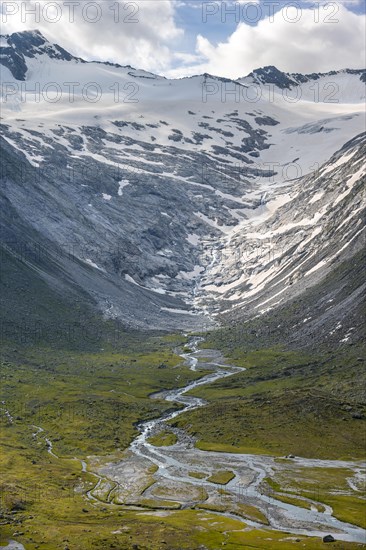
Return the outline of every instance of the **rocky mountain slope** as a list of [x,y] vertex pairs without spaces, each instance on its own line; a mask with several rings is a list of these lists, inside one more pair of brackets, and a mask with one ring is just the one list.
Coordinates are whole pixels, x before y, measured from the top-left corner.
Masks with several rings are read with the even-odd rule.
[[[262,68],[235,82],[208,75],[172,80],[135,69],[107,63],[85,62],[50,42],[38,32],[22,32],[0,38],[1,101],[1,154],[2,164],[0,199],[4,274],[11,259],[21,263],[21,268],[64,300],[77,300],[133,327],[176,329],[208,326],[229,318],[256,317],[305,293],[328,276],[339,263],[355,255],[363,245],[364,174],[362,164],[365,88],[365,71],[347,70],[325,74],[288,75],[273,67]],[[10,312],[13,298],[3,297]]]
[[365,206],[365,174],[366,132],[348,142],[326,163],[316,172],[306,176],[295,183],[286,195],[278,195],[275,200],[283,204],[272,214],[270,201],[266,207],[256,209],[257,214],[242,223],[226,237],[220,240],[215,262],[201,280],[200,288],[205,303],[208,299],[208,295],[212,297],[212,306],[231,315],[238,309],[250,317],[256,314],[263,314],[278,304],[300,294],[320,281],[344,260],[353,256],[362,247],[363,241]]

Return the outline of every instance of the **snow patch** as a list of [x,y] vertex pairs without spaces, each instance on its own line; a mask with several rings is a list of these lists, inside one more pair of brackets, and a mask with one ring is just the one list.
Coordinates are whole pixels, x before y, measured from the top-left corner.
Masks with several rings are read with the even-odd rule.
[[197,246],[199,244],[200,238],[197,234],[193,233],[193,234],[188,235],[186,239],[187,239],[189,243],[195,246]]
[[119,183],[118,196],[122,196],[123,194],[123,190],[126,186],[130,185],[130,181],[127,179],[122,179]]
[[99,270],[100,271],[105,271],[105,270],[101,268],[90,259],[86,259],[85,262],[86,263],[90,266],[94,268]]
[[321,191],[317,193],[310,199],[309,204],[312,204],[320,200],[324,195],[324,191]]
[[188,315],[196,315],[196,313],[191,311],[179,309],[173,308],[164,307],[160,308],[160,311],[165,311],[171,313],[183,314]]

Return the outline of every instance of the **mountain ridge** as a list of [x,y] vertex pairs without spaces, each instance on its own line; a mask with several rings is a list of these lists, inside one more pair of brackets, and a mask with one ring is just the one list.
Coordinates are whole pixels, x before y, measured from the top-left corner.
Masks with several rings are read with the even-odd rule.
[[[5,50],[10,48],[17,49],[20,54],[27,57],[33,57],[37,54],[45,54],[55,59],[85,63],[95,63],[112,66],[118,68],[127,68],[133,70],[139,70],[130,65],[122,65],[118,63],[93,60],[88,61],[72,54],[57,44],[48,40],[38,29],[33,31],[23,31],[10,34],[0,34],[0,40],[6,41],[8,45],[0,45],[0,63],[11,70],[11,67],[7,63]],[[251,78],[258,84],[274,84],[281,88],[289,88],[292,86],[297,86],[310,80],[318,80],[320,77],[331,76],[344,73],[349,74],[359,74],[362,81],[366,83],[366,69],[350,69],[346,68],[335,71],[330,71],[326,73],[312,73],[308,74],[296,73],[291,73],[279,70],[277,67],[269,65],[255,69],[245,76],[233,79],[207,73],[200,74],[168,80],[181,80],[187,78],[193,78],[199,76],[204,77],[208,77],[229,82],[239,82]],[[23,66],[21,71],[15,67],[12,67],[17,73],[12,75],[20,80],[24,80],[26,73]],[[152,73],[148,73],[160,78],[165,78],[167,77]],[[18,59],[16,63],[22,63]]]
[[[22,54],[27,61],[27,85],[32,92],[27,93],[9,69],[7,87],[2,90],[1,153],[3,161],[0,205],[2,212],[12,211],[13,229],[11,236],[3,226],[7,254],[16,254],[16,243],[23,243],[33,230],[39,246],[49,251],[40,269],[33,257],[26,265],[52,286],[63,288],[64,294],[79,292],[82,300],[88,295],[94,307],[107,318],[114,318],[134,327],[149,327],[153,318],[156,326],[165,330],[197,328],[226,322],[225,304],[230,303],[222,290],[242,276],[241,292],[243,301],[251,290],[251,276],[259,278],[261,266],[253,267],[249,257],[245,266],[231,261],[222,263],[223,250],[233,257],[227,242],[237,243],[236,250],[246,243],[246,234],[240,231],[253,223],[264,228],[271,219],[267,232],[288,234],[286,228],[296,209],[286,214],[286,204],[299,200],[298,210],[306,210],[313,198],[315,214],[323,199],[315,200],[316,193],[326,192],[330,184],[327,177],[319,180],[321,173],[338,174],[337,167],[331,169],[330,159],[364,130],[364,86],[358,70],[337,71],[316,77],[320,92],[314,95],[313,80],[302,79],[300,96],[290,101],[281,83],[283,73],[272,67],[253,71],[254,79],[279,78],[273,97],[266,93],[266,83],[260,81],[261,95],[254,100],[244,93],[254,81],[250,74],[246,83],[237,82],[240,95],[225,87],[228,80],[207,75],[171,80],[131,68],[108,63],[82,62],[46,44],[44,54],[38,54],[45,38],[34,32],[35,50],[29,58],[14,44],[15,59]],[[289,228],[289,240],[284,249],[288,257],[301,238]],[[352,161],[341,166],[339,175],[347,179],[355,176]],[[353,201],[362,200],[361,172],[354,182],[357,193]],[[56,100],[46,92],[49,82],[56,84]],[[233,308],[233,314],[243,318],[248,311],[245,304],[241,310]],[[298,285],[295,281],[284,294],[291,298]],[[345,193],[346,187],[340,180],[333,192]],[[79,82],[72,94],[64,82]],[[90,82],[97,83],[99,88],[84,94]],[[328,272],[321,266],[316,274],[324,278]],[[342,237],[347,235],[347,222],[342,225]],[[309,193],[301,195],[302,185],[309,187]],[[347,211],[346,207],[340,214],[340,225]],[[73,254],[61,253],[72,245]],[[11,222],[6,212],[4,220]]]

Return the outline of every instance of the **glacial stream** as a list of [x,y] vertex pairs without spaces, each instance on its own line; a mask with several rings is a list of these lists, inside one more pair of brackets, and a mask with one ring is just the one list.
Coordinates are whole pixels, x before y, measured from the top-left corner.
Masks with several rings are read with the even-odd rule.
[[[197,351],[200,338],[193,338],[189,344],[192,353],[180,355],[192,370],[196,370],[199,358],[210,356],[206,361],[206,365],[212,372],[197,381],[192,382],[183,388],[157,393],[153,397],[183,404],[184,408],[157,419],[141,423],[139,427],[141,433],[129,447],[136,456],[152,461],[158,468],[155,476],[161,485],[165,481],[202,486],[210,496],[218,491],[218,485],[207,480],[193,478],[188,473],[193,470],[211,474],[218,470],[229,470],[235,473],[235,477],[224,487],[225,491],[231,493],[234,502],[243,502],[257,507],[266,515],[271,528],[293,534],[322,537],[330,533],[338,540],[360,542],[366,542],[366,531],[356,526],[342,522],[333,517],[331,507],[323,504],[323,511],[319,513],[317,506],[318,502],[307,499],[312,505],[310,510],[277,500],[275,496],[266,494],[260,489],[263,479],[272,475],[280,467],[271,456],[204,451],[195,448],[192,442],[188,440],[178,441],[175,445],[166,447],[157,447],[150,444],[147,439],[153,434],[165,429],[166,423],[187,411],[205,406],[205,400],[187,395],[190,390],[232,375],[242,370],[242,368],[224,364],[220,353],[213,350]],[[308,459],[296,457],[290,461],[297,467],[350,468],[357,474],[361,464],[345,461]],[[243,518],[243,522],[256,527],[263,528],[262,524]],[[239,518],[228,512],[218,512],[222,515]]]
[[[93,462],[93,457],[80,461],[82,472],[87,471],[96,478],[96,484],[86,492],[86,496],[92,503],[115,506],[118,489],[127,488],[130,495],[135,491],[135,504],[139,503],[140,496],[159,500],[156,489],[169,491],[164,500],[173,500],[185,508],[191,508],[200,503],[222,504],[222,488],[225,493],[225,506],[223,511],[213,511],[219,515],[242,520],[245,525],[262,529],[275,530],[296,535],[323,537],[331,533],[336,540],[366,543],[366,531],[358,527],[338,520],[334,517],[332,508],[314,499],[301,498],[308,503],[310,509],[286,503],[276,499],[276,494],[266,492],[262,483],[265,478],[273,476],[283,468],[350,468],[354,475],[347,480],[350,491],[358,491],[358,483],[366,468],[366,463],[348,461],[308,459],[295,457],[282,463],[271,456],[222,452],[202,451],[195,447],[193,439],[180,430],[170,427],[167,423],[185,412],[205,406],[205,400],[187,394],[190,390],[239,373],[243,368],[225,364],[219,351],[196,349],[201,339],[196,337],[191,339],[189,346],[192,351],[181,355],[187,365],[194,371],[198,368],[209,370],[208,374],[182,388],[159,392],[149,397],[182,404],[183,409],[166,414],[159,418],[139,424],[140,435],[133,441],[122,460],[116,462],[114,457],[103,457],[100,463]],[[148,439],[153,435],[165,430],[174,431],[178,438],[178,442],[171,446],[157,447],[149,443]],[[235,509],[240,503],[258,508],[266,517],[270,526],[241,516]],[[236,475],[225,485],[220,486],[208,479],[211,475],[223,470],[232,472]],[[62,460],[54,453],[52,442],[41,427],[35,426],[36,430],[33,437],[43,437],[49,454],[55,459]],[[153,476],[153,483],[141,491],[138,483],[152,464],[157,468]],[[108,487],[108,495],[106,499],[100,497],[104,482]],[[198,474],[200,478],[191,476],[192,472]],[[205,494],[201,499],[196,495]],[[120,504],[129,502],[121,500]],[[317,510],[320,504],[322,511]]]

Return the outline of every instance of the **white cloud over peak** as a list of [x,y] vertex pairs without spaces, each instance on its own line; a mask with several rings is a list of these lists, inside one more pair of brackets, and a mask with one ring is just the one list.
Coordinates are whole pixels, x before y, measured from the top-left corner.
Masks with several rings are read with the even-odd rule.
[[[57,43],[74,54],[88,59],[107,60],[127,64],[152,71],[160,71],[168,67],[173,57],[173,45],[185,32],[175,24],[175,9],[173,0],[146,1],[142,0],[97,0],[93,2],[65,2],[61,0],[45,3],[34,0],[28,0],[21,2],[1,2],[2,17],[1,22],[1,34],[38,29],[51,41]],[[18,5],[19,9],[14,14],[11,5]],[[48,4],[47,10],[42,7]]]
[[[265,18],[259,18],[266,13],[259,0],[228,0],[223,4],[219,1],[210,2],[210,16],[204,17],[201,0],[97,0],[93,2],[56,0],[45,2],[37,0],[26,0],[15,2],[0,1],[1,33],[10,33],[25,30],[39,29],[50,41],[57,43],[75,55],[85,58],[129,64],[142,69],[172,77],[181,77],[205,72],[237,79],[262,66],[273,65],[287,72],[326,72],[334,69],[349,68],[363,68],[364,62],[366,16],[348,10],[346,5],[359,5],[361,0],[343,0],[343,3],[319,0],[314,4],[313,0],[301,0],[302,8],[296,9],[300,2],[286,2],[280,11]],[[238,16],[236,24],[232,14],[227,16],[227,22],[221,11],[231,9],[234,2],[237,13],[256,19],[249,24]],[[4,17],[5,5],[18,7],[13,14]],[[38,17],[29,11],[38,10]],[[49,6],[45,12],[43,6]]]
[[[349,68],[364,68],[365,34],[366,20],[365,15],[357,15],[339,4],[337,12],[333,13],[321,6],[319,10],[305,9],[298,10],[294,7],[288,7],[265,19],[259,21],[255,27],[241,22],[226,41],[215,45],[202,35],[198,35],[196,49],[198,59],[205,58],[204,62],[199,64],[200,72],[203,71],[231,78],[237,78],[245,75],[255,68],[267,65],[274,65],[287,72],[326,72],[334,69]],[[198,66],[191,69],[196,74]],[[186,69],[186,75],[190,70]]]

